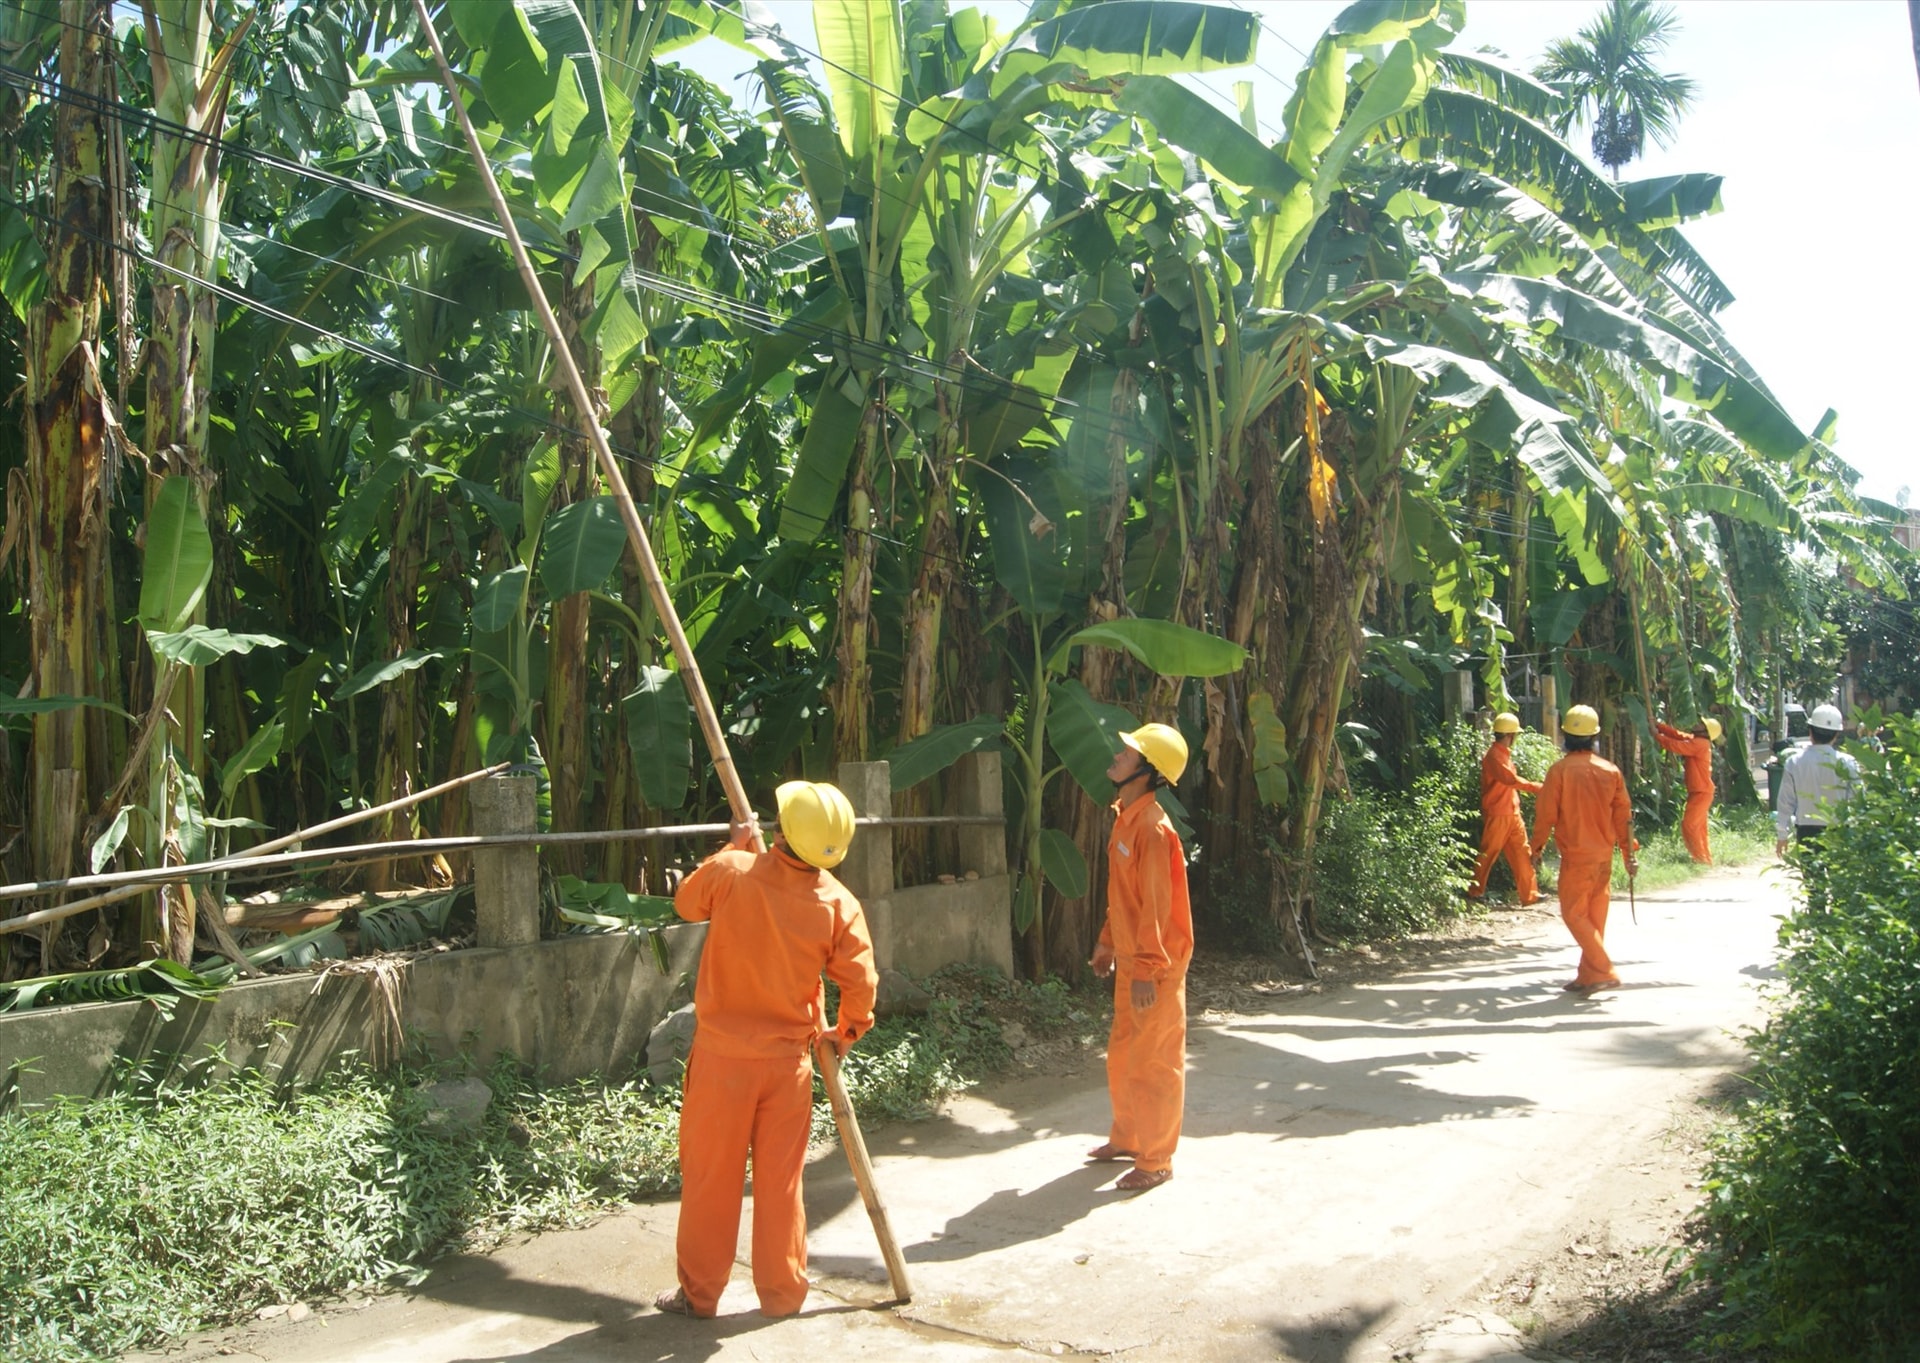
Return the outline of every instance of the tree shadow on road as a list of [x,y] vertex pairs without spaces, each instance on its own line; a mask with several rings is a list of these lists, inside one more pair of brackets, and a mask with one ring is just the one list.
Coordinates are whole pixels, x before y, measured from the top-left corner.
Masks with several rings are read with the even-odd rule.
[[[796,1317],[779,1319],[764,1317],[752,1312],[734,1312],[712,1319],[698,1319],[625,1305],[626,1315],[537,1348],[507,1353],[482,1353],[456,1359],[450,1363],[631,1363],[638,1358],[654,1363],[696,1363],[718,1357],[732,1341],[764,1331],[794,1332],[796,1326],[825,1317],[879,1314],[882,1308],[838,1302],[809,1307]],[[805,1357],[825,1351],[818,1339],[804,1349]],[[795,1354],[779,1353],[768,1357],[791,1357]]]
[[1265,1329],[1278,1352],[1276,1357],[1289,1363],[1348,1363],[1358,1357],[1357,1351],[1369,1338],[1375,1326],[1394,1309],[1392,1303],[1373,1306],[1352,1305],[1300,1321],[1274,1322]]

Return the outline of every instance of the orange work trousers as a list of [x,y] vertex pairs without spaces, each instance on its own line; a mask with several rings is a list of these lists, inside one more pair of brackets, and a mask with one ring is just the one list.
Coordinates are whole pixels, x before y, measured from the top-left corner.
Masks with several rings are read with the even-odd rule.
[[1580,964],[1574,984],[1580,986],[1617,983],[1618,979],[1604,942],[1609,906],[1609,889],[1612,861],[1610,848],[1607,859],[1568,859],[1563,855],[1559,871],[1558,892],[1562,918],[1581,950]]
[[1689,792],[1681,824],[1684,841],[1693,860],[1703,864],[1711,862],[1708,828],[1708,814],[1714,799],[1714,790]]
[[1185,965],[1174,978],[1158,981],[1155,1004],[1142,1010],[1134,1006],[1131,997],[1132,980],[1122,971],[1115,972],[1114,1015],[1106,1060],[1113,1117],[1108,1142],[1118,1150],[1133,1152],[1135,1168],[1145,1171],[1169,1170],[1181,1130],[1184,1102],[1186,1019]]
[[1538,887],[1532,863],[1527,833],[1523,823],[1508,812],[1487,819],[1484,824],[1482,845],[1469,895],[1478,896],[1484,894],[1491,868],[1503,853],[1514,878],[1518,898],[1524,904],[1538,899]]
[[749,1152],[753,1168],[752,1275],[763,1315],[789,1316],[801,1310],[808,1292],[805,1213],[802,1198],[802,1175],[811,1127],[812,1067],[808,1055],[766,1059],[741,1058],[705,1052],[696,1041],[688,1063],[679,1134],[679,1154],[683,1185],[677,1240],[678,1278],[695,1316],[714,1315],[735,1261]]

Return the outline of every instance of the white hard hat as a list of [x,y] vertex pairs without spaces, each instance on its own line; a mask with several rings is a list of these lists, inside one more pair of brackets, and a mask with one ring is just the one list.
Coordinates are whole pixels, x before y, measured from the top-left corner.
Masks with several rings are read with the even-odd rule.
[[1838,732],[1844,728],[1844,721],[1838,708],[1830,704],[1823,704],[1815,708],[1808,717],[1808,723],[1811,728]]

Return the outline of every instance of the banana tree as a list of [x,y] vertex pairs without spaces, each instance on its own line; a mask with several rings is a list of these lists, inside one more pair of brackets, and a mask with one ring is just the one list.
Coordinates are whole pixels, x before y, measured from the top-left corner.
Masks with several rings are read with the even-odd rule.
[[[25,513],[30,677],[36,698],[89,697],[115,703],[120,695],[112,563],[108,550],[113,472],[120,451],[112,442],[102,375],[101,300],[108,284],[107,253],[115,222],[107,163],[117,133],[108,123],[113,45],[111,5],[99,0],[63,0],[59,7],[58,77],[67,96],[54,115],[54,151],[44,247],[46,286],[26,312],[24,407],[27,452],[21,508]],[[34,873],[47,879],[69,875],[78,834],[120,766],[123,741],[100,706],[79,706],[36,713],[33,724],[29,817]],[[52,964],[58,928],[42,935],[42,967]]]

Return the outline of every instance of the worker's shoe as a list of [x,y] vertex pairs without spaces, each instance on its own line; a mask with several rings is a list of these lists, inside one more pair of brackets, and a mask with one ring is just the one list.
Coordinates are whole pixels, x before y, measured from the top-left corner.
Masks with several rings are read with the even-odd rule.
[[1462,892],[1462,897],[1469,902],[1476,903],[1484,902],[1485,896],[1484,891],[1477,892],[1471,889]]
[[685,1292],[684,1288],[677,1286],[675,1288],[657,1293],[653,1302],[655,1309],[663,1313],[671,1313],[697,1318],[711,1318],[711,1314],[704,1315],[695,1311]]
[[1137,1152],[1122,1150],[1108,1141],[1087,1152],[1086,1159],[1090,1162],[1102,1163],[1131,1161],[1137,1158]]
[[1143,1192],[1159,1185],[1171,1179],[1173,1175],[1171,1168],[1152,1170],[1144,1170],[1136,1167],[1120,1178],[1115,1185],[1116,1190],[1126,1192]]

